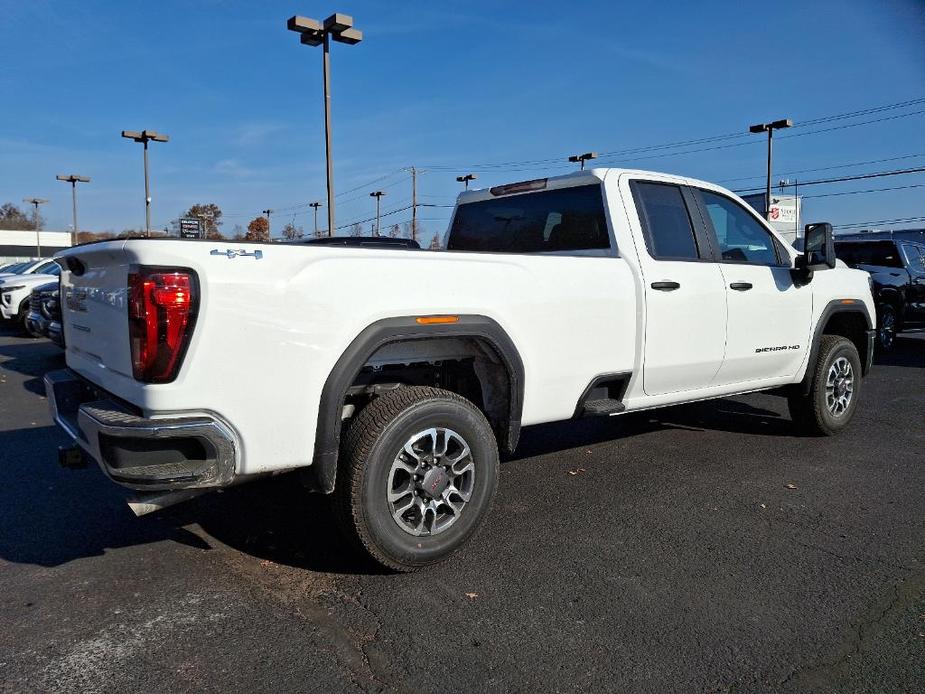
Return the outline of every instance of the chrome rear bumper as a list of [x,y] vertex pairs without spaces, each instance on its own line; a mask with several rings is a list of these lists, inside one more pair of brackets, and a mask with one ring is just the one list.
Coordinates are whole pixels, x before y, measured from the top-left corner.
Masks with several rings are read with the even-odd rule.
[[237,446],[230,428],[216,418],[205,415],[180,416],[165,418],[146,418],[132,412],[131,408],[86,381],[68,368],[46,374],[45,385],[52,414],[55,420],[100,466],[106,475],[119,484],[137,490],[162,490],[193,489],[226,486],[234,479],[237,456]]

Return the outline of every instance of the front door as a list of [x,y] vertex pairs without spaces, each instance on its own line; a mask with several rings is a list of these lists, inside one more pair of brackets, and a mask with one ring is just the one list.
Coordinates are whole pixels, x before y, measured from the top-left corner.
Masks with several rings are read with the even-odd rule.
[[649,396],[703,388],[711,385],[723,361],[726,335],[726,294],[723,276],[711,255],[702,233],[702,225],[692,224],[693,202],[689,192],[675,184],[639,180],[630,182],[646,249],[638,249],[644,284],[645,310],[645,336],[643,374],[643,389]]
[[756,214],[731,198],[712,191],[698,189],[694,192],[699,197],[707,224],[714,237],[727,296],[728,314],[727,338],[725,359],[716,379],[716,385],[738,384],[765,379],[795,375],[801,366],[811,338],[812,290],[810,285],[797,286],[791,278],[789,257]]

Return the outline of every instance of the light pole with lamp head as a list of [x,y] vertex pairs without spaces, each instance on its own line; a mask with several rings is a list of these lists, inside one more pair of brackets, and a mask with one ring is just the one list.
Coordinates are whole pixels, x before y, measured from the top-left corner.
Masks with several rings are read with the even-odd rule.
[[583,154],[569,156],[568,161],[572,163],[580,163],[580,169],[583,170],[586,161],[596,159],[597,157],[597,152],[588,152]]
[[345,14],[335,13],[324,20],[323,24],[316,20],[295,15],[287,20],[287,28],[300,34],[301,43],[315,47],[323,44],[323,75],[326,163],[328,236],[332,236],[335,228],[332,144],[331,103],[330,86],[330,39],[353,46],[362,40],[362,32],[353,27],[353,18]]
[[476,179],[477,175],[469,173],[465,175],[455,177],[458,182],[464,183],[466,191],[468,188],[469,182]]
[[32,205],[34,209],[33,216],[33,223],[36,235],[36,247],[37,257],[41,259],[41,248],[39,224],[39,205],[47,203],[48,199],[42,199],[35,197],[31,198],[24,198],[23,201]]
[[165,142],[169,141],[169,136],[153,131],[144,130],[140,132],[123,130],[121,134],[123,138],[132,139],[133,141],[143,143],[144,155],[145,206],[146,216],[146,237],[150,237],[151,226],[150,221],[150,206],[151,200],[149,183],[148,162],[148,141]]
[[[314,235],[317,239],[318,235],[318,210],[322,205],[322,203],[316,201],[309,204],[309,206],[313,208],[314,216]],[[332,234],[329,232],[329,237]]]
[[72,210],[73,220],[72,245],[77,245],[79,230],[77,223],[77,213],[76,184],[79,182],[86,183],[92,180],[88,177],[77,175],[59,175],[55,177],[57,180],[71,183],[72,187]]
[[386,195],[386,193],[380,190],[369,193],[369,195],[376,198],[376,215],[375,236],[380,236],[380,201],[382,196]]
[[770,221],[771,180],[772,178],[772,138],[774,130],[792,127],[793,123],[791,119],[782,119],[772,122],[753,125],[749,127],[749,132],[754,134],[767,132],[767,173],[766,186],[765,209],[765,218]]

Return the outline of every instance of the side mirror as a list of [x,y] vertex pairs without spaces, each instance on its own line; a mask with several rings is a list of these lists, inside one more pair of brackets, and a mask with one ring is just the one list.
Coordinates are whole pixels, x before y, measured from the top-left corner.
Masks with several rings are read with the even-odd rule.
[[795,268],[793,272],[795,280],[802,285],[810,282],[815,271],[836,268],[836,260],[833,229],[831,223],[814,223],[805,226],[803,254],[796,259]]

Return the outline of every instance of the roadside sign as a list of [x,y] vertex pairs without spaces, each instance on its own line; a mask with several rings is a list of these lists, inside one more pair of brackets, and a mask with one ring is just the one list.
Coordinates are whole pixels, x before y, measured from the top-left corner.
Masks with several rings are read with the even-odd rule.
[[179,232],[181,238],[202,238],[202,223],[201,219],[195,218],[181,218],[179,221]]

